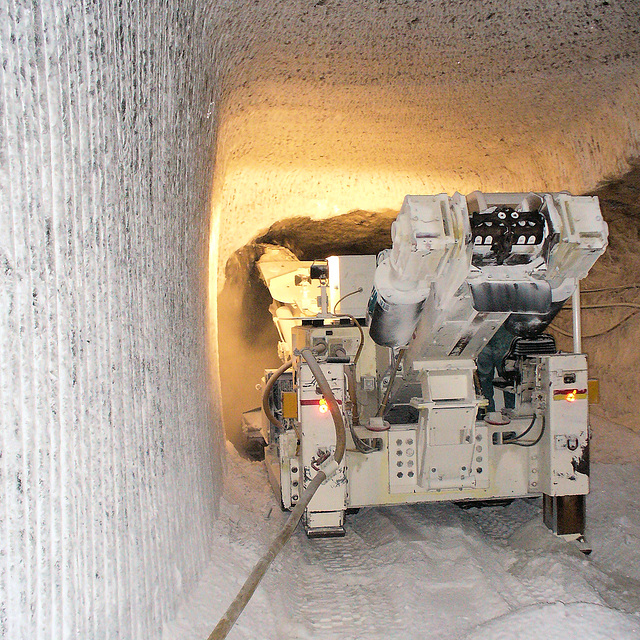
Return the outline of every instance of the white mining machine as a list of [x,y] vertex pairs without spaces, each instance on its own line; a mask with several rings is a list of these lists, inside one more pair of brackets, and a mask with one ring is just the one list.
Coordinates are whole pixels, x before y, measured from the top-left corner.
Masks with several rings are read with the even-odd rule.
[[[278,351],[285,364],[265,373],[261,431],[266,443],[265,458],[271,482],[285,509],[292,509],[318,469],[328,475],[307,506],[302,520],[309,536],[343,535],[347,510],[374,505],[445,501],[467,502],[542,496],[545,523],[557,535],[579,540],[584,532],[584,502],[589,489],[587,362],[577,340],[573,353],[558,352],[553,337],[543,332],[566,301],[574,297],[574,323],[579,313],[579,283],[607,246],[608,231],[596,197],[578,197],[565,193],[473,193],[465,197],[459,194],[407,196],[391,230],[393,246],[376,256],[334,256],[322,261],[300,262],[285,250],[269,250],[259,261],[259,270],[273,297],[272,314],[281,338]],[[515,396],[515,408],[505,412],[485,412],[487,397],[483,397],[477,374],[477,358],[500,327],[512,336],[494,384]],[[336,419],[346,425],[346,449],[338,464],[333,457],[337,447]]]

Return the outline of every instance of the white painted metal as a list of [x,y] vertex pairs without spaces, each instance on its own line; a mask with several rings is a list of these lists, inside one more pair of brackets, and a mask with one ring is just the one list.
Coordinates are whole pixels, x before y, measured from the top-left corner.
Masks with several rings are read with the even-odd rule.
[[580,286],[578,282],[572,296],[572,315],[573,337],[573,349],[574,353],[582,353],[582,339],[581,316],[581,303]]
[[[420,322],[397,378],[406,398],[399,400],[392,393],[388,407],[412,407],[418,414],[417,421],[386,426],[382,419],[371,421],[384,394],[397,353],[390,359],[388,350],[376,347],[367,332],[350,390],[346,373],[353,365],[361,339],[358,328],[321,313],[304,319],[288,314],[289,328],[282,351],[294,355],[294,376],[298,405],[299,446],[293,428],[273,434],[266,453],[270,476],[287,509],[293,505],[323,457],[336,445],[331,413],[321,411],[322,397],[309,369],[296,354],[304,347],[316,348],[324,372],[338,400],[347,424],[359,415],[338,473],[321,487],[307,509],[305,524],[310,533],[339,531],[347,508],[393,503],[476,500],[546,494],[553,496],[580,495],[588,492],[585,452],[588,440],[586,359],[581,353],[524,357],[518,363],[517,403],[513,415],[497,424],[477,419],[478,408],[485,404],[475,385],[475,357],[512,313],[543,313],[545,304],[565,301],[570,295],[579,310],[579,291],[575,285],[606,247],[606,226],[599,213],[597,199],[572,197],[567,194],[473,194],[469,197],[469,211],[476,212],[482,207],[507,206],[521,212],[544,210],[546,244],[525,242],[513,246],[514,261],[493,264],[484,245],[477,250],[472,247],[466,200],[461,196],[407,197],[394,228],[394,249],[381,257],[375,275],[377,294],[395,301],[399,309],[424,289],[426,296]],[[331,304],[359,288],[366,290],[374,279],[374,258],[361,256],[328,259]],[[305,269],[292,264],[262,269],[280,302],[294,312],[301,294],[289,289],[310,284]],[[505,299],[515,306],[479,311],[484,303],[472,290],[474,285],[485,282],[489,288],[496,282],[508,292]],[[339,309],[361,317],[364,297],[360,294],[345,299]],[[521,290],[534,292],[528,309],[517,296]],[[472,252],[480,256],[477,266],[471,263]],[[355,392],[358,411],[350,404]],[[410,388],[418,397],[406,396]]]

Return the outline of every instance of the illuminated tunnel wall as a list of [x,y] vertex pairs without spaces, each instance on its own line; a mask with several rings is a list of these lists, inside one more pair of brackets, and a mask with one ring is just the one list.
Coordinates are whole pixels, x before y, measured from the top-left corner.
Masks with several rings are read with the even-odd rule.
[[[254,309],[265,293],[243,270],[243,261],[253,248],[243,249],[278,220],[295,237],[300,256],[327,228],[301,227],[300,217],[319,220],[357,210],[385,214],[398,211],[405,195],[482,191],[568,190],[575,194],[592,192],[603,178],[624,174],[639,148],[640,93],[638,64],[640,7],[633,3],[517,2],[517,6],[496,2],[455,2],[438,5],[422,2],[300,3],[260,16],[225,88],[220,120],[214,194],[219,286],[227,269],[236,281],[222,290],[220,312],[223,405],[228,436],[238,442],[242,411],[260,405],[260,392],[255,387],[265,366],[278,366],[270,317]],[[633,398],[640,390],[634,371],[639,363],[636,352],[625,347],[640,339],[630,322],[609,341],[584,343],[592,354],[592,374],[600,376],[603,396],[611,417],[628,427],[640,429],[640,416]],[[617,207],[610,252],[597,266],[590,283],[640,281],[640,265],[634,256],[637,222],[624,207]],[[586,334],[613,323],[625,312],[621,309],[585,315]],[[347,245],[345,236],[376,225],[363,223],[346,227],[336,235],[339,247]],[[611,365],[611,352],[624,353],[624,366]],[[622,201],[633,207],[638,191],[622,194]],[[247,16],[238,8],[237,22]],[[566,349],[572,342],[560,339]]]
[[222,428],[217,360],[216,296],[228,257],[273,223],[295,215],[320,219],[358,209],[377,212],[397,209],[405,194],[508,189],[591,189],[602,177],[623,173],[639,147],[638,2],[517,2],[457,2],[300,0],[283,2],[150,1],[143,3],[18,0],[0,5],[1,98],[0,103],[0,256],[2,273],[0,401],[3,507],[0,511],[0,634],[7,638],[157,638],[216,547],[209,531],[221,490]]

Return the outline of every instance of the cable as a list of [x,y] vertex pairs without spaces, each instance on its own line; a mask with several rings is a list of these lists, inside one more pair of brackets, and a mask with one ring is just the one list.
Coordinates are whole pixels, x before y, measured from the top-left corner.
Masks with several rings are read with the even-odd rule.
[[[319,470],[301,496],[284,526],[267,551],[255,566],[233,601],[209,636],[207,640],[224,640],[249,601],[270,565],[289,540],[305,510],[316,491],[327,478],[325,471]],[[337,469],[343,459],[346,448],[346,437],[343,420],[335,397],[311,349],[305,347],[300,354],[308,364],[323,395],[331,411],[336,432],[336,446],[333,458],[333,468]]]
[[[627,315],[621,320],[605,330],[595,333],[586,335],[582,335],[582,339],[586,339],[598,337],[605,335],[616,329],[626,322],[640,313],[640,311],[634,311]],[[551,324],[550,327],[562,335],[570,338],[574,335],[560,328],[556,324]]]
[[358,289],[351,292],[341,297],[335,304],[333,310],[333,314],[335,315],[339,315],[341,314],[336,314],[336,310],[338,305],[344,300],[349,297],[363,292],[363,288],[359,287]]
[[546,423],[544,415],[542,417],[542,425],[541,430],[538,436],[534,441],[530,442],[514,442],[512,438],[504,444],[511,444],[515,446],[528,447],[532,447],[538,444],[541,440],[545,431]]
[[618,291],[625,290],[636,289],[640,288],[640,284],[632,284],[630,285],[624,285],[612,287],[606,287],[582,290],[581,293],[593,293],[611,291]]
[[[585,309],[593,309],[616,308],[623,307],[636,309],[621,320],[607,329],[596,333],[582,336],[583,339],[595,338],[606,334],[616,329],[640,312],[640,304],[627,302],[618,302],[614,303],[605,303],[584,305],[580,308]],[[560,328],[556,325],[552,323],[551,327],[559,333],[567,337],[572,337],[572,334]],[[565,310],[564,308],[560,310]]]
[[[636,303],[626,302],[615,302],[613,303],[600,303],[584,305],[581,305],[581,309],[595,309],[610,308],[625,307],[637,309],[640,309],[640,304]],[[567,310],[571,310],[570,307],[566,308],[562,307],[561,311]]]
[[537,418],[537,414],[534,413],[531,422],[527,428],[522,433],[515,436],[511,438],[507,438],[509,443],[514,443],[512,442],[520,439],[529,433],[535,424]]

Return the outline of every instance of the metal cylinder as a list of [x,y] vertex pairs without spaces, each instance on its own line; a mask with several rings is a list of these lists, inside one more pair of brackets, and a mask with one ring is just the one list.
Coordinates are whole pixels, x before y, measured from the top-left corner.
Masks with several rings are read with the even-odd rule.
[[407,345],[416,329],[425,300],[406,304],[396,304],[388,302],[382,298],[374,287],[369,305],[370,327],[369,332],[371,337],[377,345],[389,347],[398,347]]

